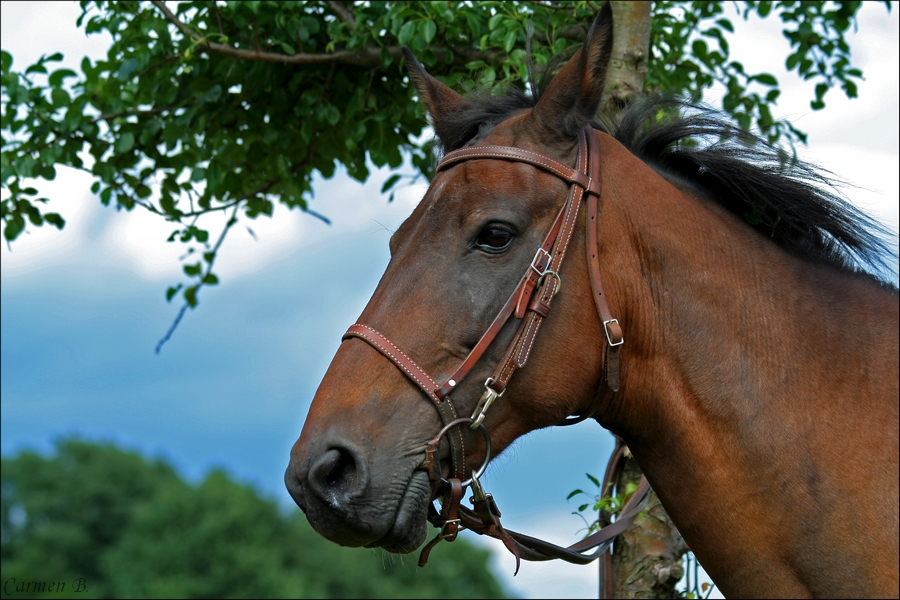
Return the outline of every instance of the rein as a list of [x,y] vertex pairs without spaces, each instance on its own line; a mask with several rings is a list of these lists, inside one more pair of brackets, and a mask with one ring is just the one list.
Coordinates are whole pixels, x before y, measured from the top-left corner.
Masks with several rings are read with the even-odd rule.
[[[516,558],[518,571],[520,558],[533,561],[560,559],[584,565],[604,555],[615,537],[630,525],[649,500],[650,488],[645,478],[623,508],[616,521],[583,540],[565,548],[503,528],[500,522],[500,513],[491,495],[483,491],[479,479],[491,457],[490,435],[482,422],[492,403],[503,394],[514,372],[526,364],[542,322],[549,315],[553,299],[563,286],[559,272],[575,227],[582,198],[587,198],[586,247],[594,302],[605,333],[605,383],[612,392],[619,390],[619,351],[624,339],[620,324],[611,315],[600,275],[597,236],[598,199],[601,193],[599,144],[592,128],[587,125],[580,133],[574,169],[538,153],[510,146],[483,146],[460,149],[447,154],[437,168],[438,173],[466,160],[490,159],[523,162],[554,174],[570,184],[570,189],[562,208],[519,283],[486,331],[457,369],[444,383],[440,384],[389,339],[371,327],[358,323],[351,326],[341,339],[358,338],[364,340],[385,356],[428,396],[439,412],[444,426],[426,448],[425,459],[420,467],[439,485],[442,507],[440,513],[430,504],[428,518],[441,532],[421,550],[419,565],[424,565],[432,548],[441,540],[453,541],[462,528],[500,539]],[[510,344],[493,373],[484,383],[484,390],[470,417],[460,417],[449,396],[484,354],[511,316],[521,321]],[[483,464],[475,473],[467,474],[462,424],[481,432],[486,439],[486,456]],[[452,478],[444,480],[437,460],[438,446],[445,435],[450,445]],[[621,449],[619,444],[608,466],[601,493],[610,494],[617,474]],[[460,505],[465,487],[472,487],[472,510]],[[593,416],[590,410],[577,417],[566,419],[561,425],[572,424]]]

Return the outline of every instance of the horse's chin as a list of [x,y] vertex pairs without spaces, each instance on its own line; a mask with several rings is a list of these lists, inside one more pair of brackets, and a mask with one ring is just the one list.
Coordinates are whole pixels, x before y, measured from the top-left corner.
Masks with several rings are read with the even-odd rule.
[[416,470],[413,474],[405,491],[400,500],[393,524],[387,534],[367,547],[380,547],[392,553],[407,554],[417,549],[425,540],[428,530],[426,515],[427,507],[431,497],[430,492],[430,481],[426,472]]

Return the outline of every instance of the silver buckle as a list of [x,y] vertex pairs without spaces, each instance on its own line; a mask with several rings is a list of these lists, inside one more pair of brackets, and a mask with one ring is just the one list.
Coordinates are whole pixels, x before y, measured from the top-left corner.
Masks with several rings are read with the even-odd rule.
[[[539,247],[536,252],[531,263],[530,268],[536,272],[539,276],[543,276],[547,272],[546,269],[552,261],[552,257],[550,253]],[[543,269],[538,268],[537,263],[542,254],[547,258],[547,266]]]
[[485,382],[485,390],[479,400],[472,415],[472,423],[470,426],[471,429],[476,429],[481,425],[491,404],[505,392],[505,390],[498,393],[489,386],[494,381],[493,377],[489,377]]
[[611,338],[610,333],[608,326],[609,324],[614,322],[619,325],[618,319],[613,318],[608,320],[603,321],[605,333],[609,346],[613,347],[621,345],[624,343],[624,335],[620,341],[614,343]]
[[[530,266],[533,271],[539,275],[538,285],[543,285],[545,277],[549,274],[554,276],[556,282],[553,294],[554,296],[558,294],[561,289],[561,276],[555,271],[550,269],[549,267],[552,262],[552,256],[542,248],[538,248]],[[540,269],[537,265],[537,263],[542,254],[547,258],[547,265],[544,269]]]

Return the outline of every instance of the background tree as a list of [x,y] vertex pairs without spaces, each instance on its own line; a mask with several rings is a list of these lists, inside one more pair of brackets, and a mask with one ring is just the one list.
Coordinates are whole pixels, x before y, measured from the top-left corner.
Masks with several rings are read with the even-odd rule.
[[[238,598],[299,597],[344,598],[348,597],[443,598],[449,588],[466,597],[502,598],[506,593],[487,568],[489,553],[464,541],[440,549],[442,556],[425,570],[382,551],[340,548],[317,535],[297,510],[285,516],[274,502],[260,496],[253,488],[236,482],[220,471],[211,472],[199,485],[186,484],[164,460],[147,461],[137,454],[110,446],[71,439],[58,442],[54,456],[45,458],[28,451],[2,461],[2,495],[0,549],[4,582],[62,581],[68,584],[83,577],[87,590],[78,596],[101,598],[139,597]],[[61,593],[18,593],[0,588],[2,597],[72,597],[71,586]]]

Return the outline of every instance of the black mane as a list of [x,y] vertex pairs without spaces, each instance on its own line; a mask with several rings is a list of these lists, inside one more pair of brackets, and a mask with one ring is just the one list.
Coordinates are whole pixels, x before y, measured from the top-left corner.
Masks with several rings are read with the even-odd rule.
[[[726,115],[709,107],[663,96],[644,97],[624,109],[614,120],[602,120],[613,124],[605,127],[594,122],[594,127],[612,135],[635,155],[662,175],[691,187],[744,220],[752,227],[790,253],[846,271],[870,273],[883,284],[896,275],[896,256],[889,245],[890,232],[836,192],[839,181],[830,173],[800,160],[751,133],[734,125]],[[497,124],[518,111],[535,106],[547,84],[543,81],[539,93],[530,95],[516,88],[509,88],[505,93],[470,97],[464,110],[445,116],[442,125],[443,138],[437,141],[441,151],[448,152],[476,141]]]

